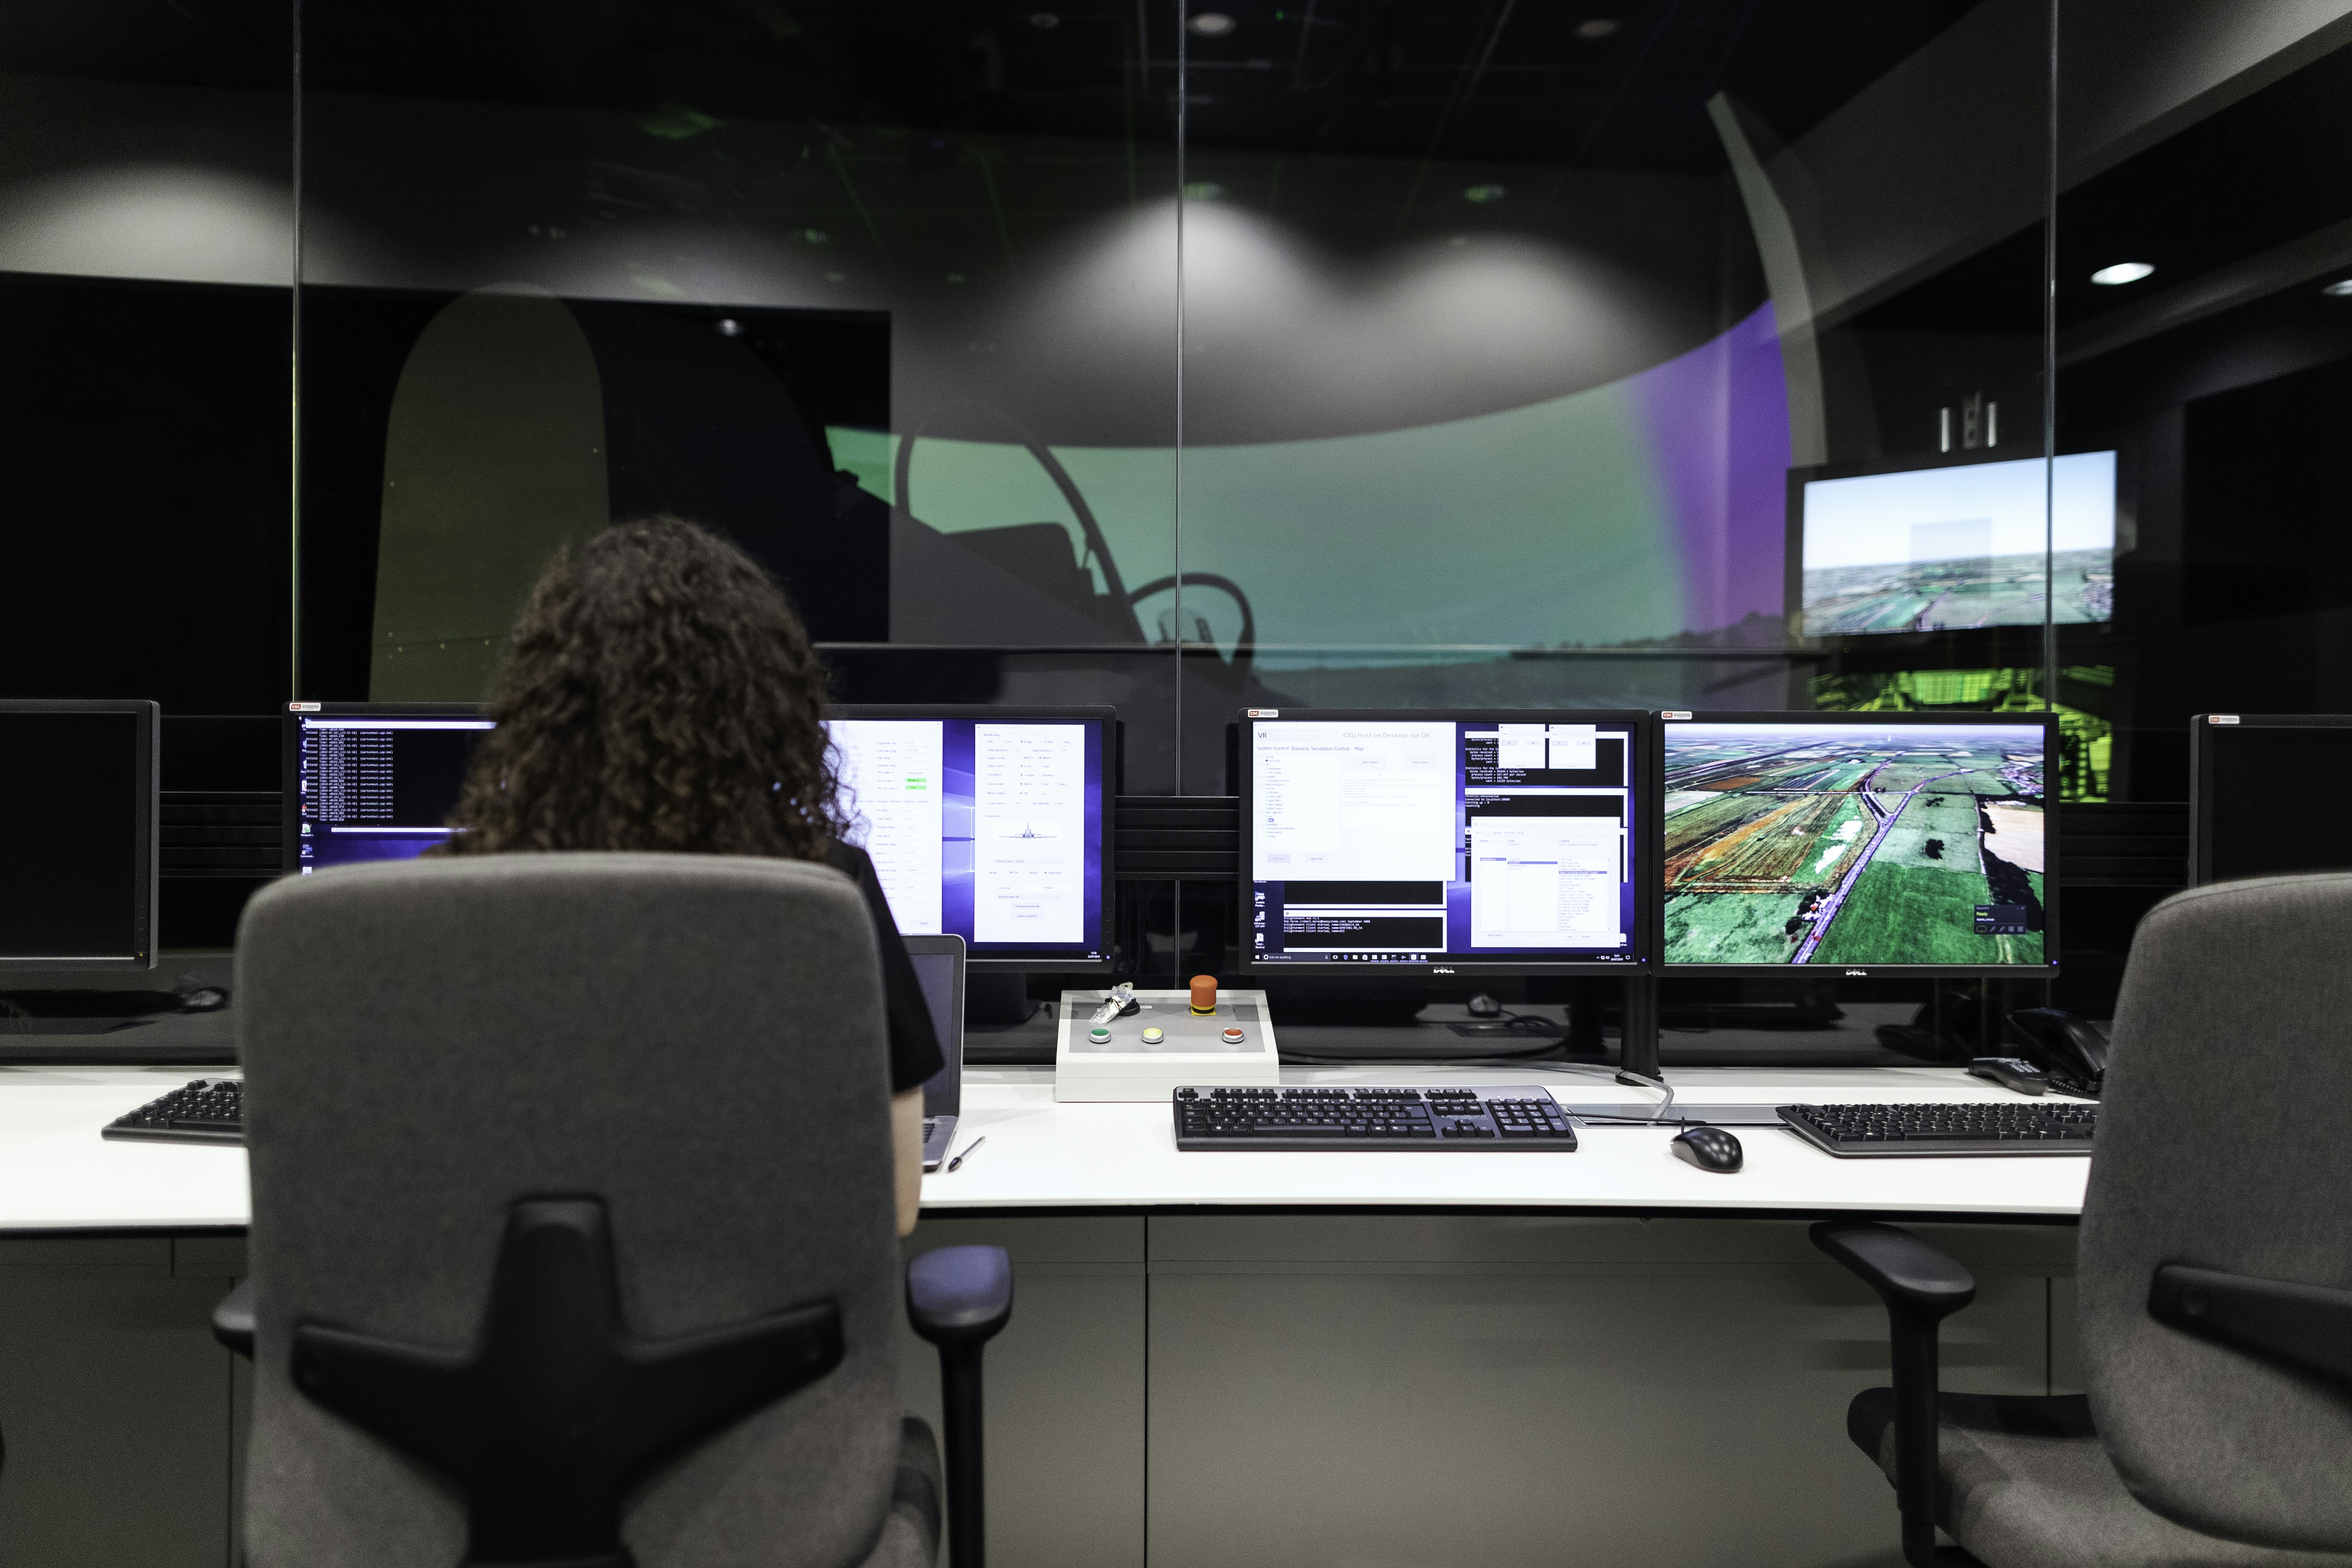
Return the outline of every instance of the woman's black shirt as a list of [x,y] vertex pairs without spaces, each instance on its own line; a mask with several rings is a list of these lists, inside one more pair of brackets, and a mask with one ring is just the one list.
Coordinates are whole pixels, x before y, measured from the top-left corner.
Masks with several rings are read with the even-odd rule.
[[835,841],[825,851],[824,861],[852,878],[867,904],[876,928],[887,1014],[893,1094],[919,1087],[944,1067],[944,1058],[927,1003],[869,857],[860,848]]

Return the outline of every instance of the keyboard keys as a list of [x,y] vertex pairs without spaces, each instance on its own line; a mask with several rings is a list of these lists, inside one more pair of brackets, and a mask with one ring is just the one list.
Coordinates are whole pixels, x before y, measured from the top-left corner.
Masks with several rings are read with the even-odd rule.
[[1519,1087],[1489,1089],[1301,1086],[1294,1088],[1182,1088],[1174,1093],[1172,1105],[1178,1147],[1184,1150],[1463,1149],[1575,1150],[1573,1125],[1544,1089]]
[[242,1079],[197,1079],[124,1115],[102,1130],[102,1136],[113,1139],[242,1143]]
[[2025,1103],[2001,1101],[1880,1105],[1797,1105],[1778,1108],[1780,1118],[1801,1136],[1828,1152],[1838,1155],[2042,1154],[2088,1154],[2092,1150],[2097,1114],[2095,1104],[2044,1100]]

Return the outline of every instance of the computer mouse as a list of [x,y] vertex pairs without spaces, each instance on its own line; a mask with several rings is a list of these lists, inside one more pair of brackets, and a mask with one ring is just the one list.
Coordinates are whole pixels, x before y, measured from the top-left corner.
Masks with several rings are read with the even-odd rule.
[[1708,1125],[1696,1125],[1685,1129],[1672,1140],[1671,1146],[1675,1155],[1698,1169],[1717,1173],[1736,1173],[1742,1168],[1744,1158],[1743,1148],[1738,1139],[1727,1131]]

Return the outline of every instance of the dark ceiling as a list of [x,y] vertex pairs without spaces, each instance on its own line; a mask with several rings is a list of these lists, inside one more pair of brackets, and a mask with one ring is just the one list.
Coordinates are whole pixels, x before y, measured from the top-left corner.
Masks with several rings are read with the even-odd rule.
[[[2063,194],[2058,204],[2057,320],[2062,336],[2089,321],[2352,216],[2352,196],[2343,176],[2351,126],[2344,106],[2352,102],[2352,50],[2338,49]],[[2042,329],[2044,232],[2039,224],[1992,245],[1856,320],[1864,329],[2038,335]],[[2149,263],[2156,271],[2136,283],[2094,285],[2090,274],[2114,263]],[[2352,300],[2325,300],[2321,312],[2352,310]],[[2321,301],[2316,287],[2290,286]]]
[[[1549,163],[1579,168],[1712,174],[1724,165],[1703,104],[1727,90],[1784,140],[1799,135],[1973,7],[1974,0],[1213,0],[1181,8],[1168,0],[337,0],[301,7],[304,82],[319,90],[652,110],[671,105],[716,118],[1165,142],[1172,131],[1181,31],[1192,146],[1329,155]],[[282,0],[15,0],[0,11],[0,69],[89,78],[283,89],[290,80],[291,7]]]

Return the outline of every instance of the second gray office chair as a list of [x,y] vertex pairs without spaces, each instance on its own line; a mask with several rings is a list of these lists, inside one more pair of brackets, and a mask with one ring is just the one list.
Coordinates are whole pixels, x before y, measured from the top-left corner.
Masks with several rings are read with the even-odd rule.
[[[470,1563],[913,1568],[934,1562],[940,1531],[940,1469],[929,1429],[900,1415],[893,1325],[898,1294],[881,984],[870,919],[852,883],[824,866],[730,858],[594,854],[414,862],[285,880],[254,900],[240,928],[238,995],[253,1192],[251,1277],[221,1314],[224,1339],[256,1356],[246,1515],[248,1562],[313,1568]],[[1010,1312],[1010,1268],[994,1247],[926,1253],[907,1273],[908,1307],[948,1360],[957,1563],[978,1565],[977,1354]]]
[[[1879,1290],[1893,1323],[1895,1386],[1858,1395],[1849,1414],[1849,1433],[1895,1484],[1906,1556],[1914,1564],[1974,1560],[1999,1568],[2115,1564],[2115,1568],[2345,1568],[2352,1555],[2352,875],[2326,874],[2222,884],[2170,898],[2141,923],[2124,977],[2080,1235],[2077,1283],[2087,1395],[2046,1397],[1937,1395],[1937,1325],[1974,1296],[1968,1270],[1916,1236],[1890,1225],[1837,1221],[1815,1226],[1815,1242]],[[1937,1549],[1939,1524],[1967,1555]]]

